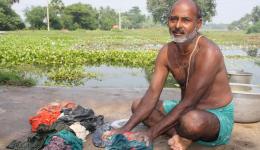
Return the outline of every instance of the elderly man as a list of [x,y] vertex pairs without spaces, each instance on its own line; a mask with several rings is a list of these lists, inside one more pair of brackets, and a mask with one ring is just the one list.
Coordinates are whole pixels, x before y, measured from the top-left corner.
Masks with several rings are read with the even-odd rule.
[[[209,146],[215,146],[225,144],[229,141],[233,126],[233,110],[232,95],[229,83],[222,53],[217,45],[205,37],[199,34],[198,31],[202,25],[202,20],[201,11],[197,4],[191,0],[178,0],[172,7],[168,20],[169,31],[173,41],[166,44],[160,51],[156,59],[155,70],[149,87],[146,93],[140,101],[135,101],[132,106],[133,113],[127,124],[114,132],[120,133],[132,130],[138,123],[143,122],[150,127],[148,131],[142,134],[151,141],[160,135],[166,133],[172,137],[168,142],[171,148],[180,150],[185,149],[194,141]],[[159,98],[169,71],[181,87],[181,100],[168,100],[160,101]]]

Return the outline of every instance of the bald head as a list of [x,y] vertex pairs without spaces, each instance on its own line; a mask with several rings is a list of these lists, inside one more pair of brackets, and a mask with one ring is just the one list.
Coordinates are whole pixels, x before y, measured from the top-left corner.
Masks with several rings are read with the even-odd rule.
[[192,0],[177,0],[173,5],[171,9],[171,14],[175,8],[182,5],[183,6],[187,7],[194,13],[195,13],[198,19],[202,19],[202,13],[200,8],[196,2]]

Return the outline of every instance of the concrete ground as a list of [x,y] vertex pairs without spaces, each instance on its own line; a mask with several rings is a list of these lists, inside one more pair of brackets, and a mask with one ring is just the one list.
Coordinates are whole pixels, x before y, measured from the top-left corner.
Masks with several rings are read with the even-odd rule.
[[[130,115],[130,107],[133,100],[141,97],[144,93],[146,89],[133,88],[129,89],[101,88],[83,88],[39,87],[28,88],[16,87],[10,87],[2,86],[0,89],[0,127],[1,125],[0,134],[0,150],[4,150],[6,145],[7,145],[13,140],[27,135],[30,131],[30,126],[28,122],[28,118],[34,115],[39,108],[51,102],[58,101],[64,101],[69,100],[85,107],[92,108],[97,114],[104,115],[106,121],[112,121],[118,119],[128,118]],[[193,150],[260,150],[260,121],[259,123],[245,124],[240,124],[236,123],[232,134],[232,138],[229,144],[221,147],[209,148],[194,144],[188,149]],[[156,150],[168,150],[169,148],[167,144],[167,137],[163,136],[155,140],[154,145]],[[165,89],[162,94],[161,99],[169,99],[178,98],[180,92],[175,89]],[[87,141],[84,145],[84,149],[91,150],[98,150],[91,143],[89,136]]]

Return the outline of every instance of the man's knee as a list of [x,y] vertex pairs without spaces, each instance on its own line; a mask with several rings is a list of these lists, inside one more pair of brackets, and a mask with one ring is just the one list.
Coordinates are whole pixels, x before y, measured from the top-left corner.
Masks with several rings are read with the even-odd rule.
[[136,110],[140,102],[140,99],[136,99],[138,100],[134,100],[132,104],[131,109],[131,110],[133,114]]
[[200,134],[204,129],[206,126],[206,121],[203,116],[204,115],[203,111],[197,110],[193,110],[186,113],[179,119],[179,123],[178,132],[183,135],[185,136],[189,136],[193,137]]

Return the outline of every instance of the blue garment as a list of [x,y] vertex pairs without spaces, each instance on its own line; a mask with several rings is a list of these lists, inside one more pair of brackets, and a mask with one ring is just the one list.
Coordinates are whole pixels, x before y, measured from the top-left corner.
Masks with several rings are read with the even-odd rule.
[[[218,118],[220,123],[220,127],[219,134],[217,140],[209,142],[201,141],[197,141],[197,143],[207,146],[215,146],[227,144],[229,142],[231,134],[233,129],[234,121],[234,107],[233,100],[231,103],[223,107],[214,109],[207,109],[208,112],[212,113]],[[164,100],[163,103],[164,112],[167,114],[180,102],[177,100]]]
[[63,130],[57,133],[52,134],[48,136],[44,144],[45,145],[49,145],[51,140],[52,140],[53,135],[54,136],[57,136],[62,138],[64,139],[64,143],[67,145],[71,145],[72,150],[82,150],[83,148],[83,144],[82,140],[78,138],[71,132],[66,130]]
[[91,136],[93,144],[97,147],[102,148],[106,147],[104,146],[107,145],[107,141],[104,141],[102,138],[103,134],[107,131],[110,131],[112,128],[109,123],[106,123],[102,125],[97,127],[95,131]]
[[140,142],[135,140],[131,141],[128,140],[124,135],[120,134],[116,134],[114,135],[109,139],[108,144],[107,146],[106,144],[105,150],[151,150],[153,149],[152,146],[147,147],[144,142]]

